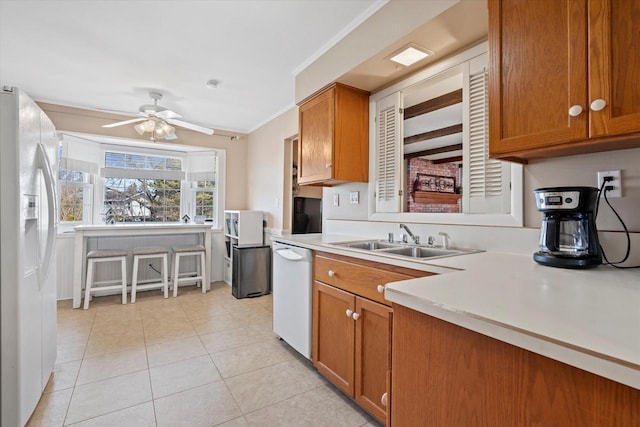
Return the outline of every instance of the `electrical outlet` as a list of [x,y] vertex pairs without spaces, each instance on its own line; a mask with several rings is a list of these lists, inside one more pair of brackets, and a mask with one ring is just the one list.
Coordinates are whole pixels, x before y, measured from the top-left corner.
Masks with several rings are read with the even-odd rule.
[[358,191],[354,191],[349,193],[350,195],[350,203],[353,204],[358,204],[359,202],[359,193]]
[[339,206],[339,194],[334,194],[333,197],[333,205],[335,206]]
[[614,179],[606,183],[605,187],[609,186],[613,186],[613,190],[606,192],[608,198],[622,197],[622,187],[621,170],[613,170],[611,171],[600,171],[597,173],[598,177],[598,187],[599,189],[602,185],[605,177],[611,177]]

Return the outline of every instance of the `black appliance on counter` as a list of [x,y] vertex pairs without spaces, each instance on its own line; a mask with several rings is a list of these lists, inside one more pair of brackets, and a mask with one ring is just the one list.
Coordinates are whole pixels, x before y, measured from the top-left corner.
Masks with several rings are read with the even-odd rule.
[[539,249],[533,256],[534,260],[543,265],[565,268],[590,268],[602,264],[602,259],[596,227],[595,214],[599,189],[592,187],[550,187],[534,190],[538,212],[543,212]]
[[322,233],[322,199],[318,199],[305,197],[293,197],[293,215],[292,234],[318,233]]
[[256,297],[271,293],[271,250],[270,246],[255,246],[245,247],[233,245],[232,291],[232,295],[238,299]]

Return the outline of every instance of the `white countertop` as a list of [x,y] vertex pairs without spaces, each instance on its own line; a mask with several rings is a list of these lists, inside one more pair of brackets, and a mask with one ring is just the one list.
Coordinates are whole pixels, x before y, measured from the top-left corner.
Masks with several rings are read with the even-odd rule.
[[272,238],[273,240],[325,251],[445,274],[386,284],[385,297],[390,301],[413,309],[628,385],[640,389],[640,270],[620,270],[604,266],[587,270],[570,270],[542,266],[535,263],[530,255],[489,252],[433,259],[418,262],[388,257],[378,257],[370,252],[334,247],[331,243],[353,240],[366,240],[361,237],[349,237],[334,235],[292,235]]

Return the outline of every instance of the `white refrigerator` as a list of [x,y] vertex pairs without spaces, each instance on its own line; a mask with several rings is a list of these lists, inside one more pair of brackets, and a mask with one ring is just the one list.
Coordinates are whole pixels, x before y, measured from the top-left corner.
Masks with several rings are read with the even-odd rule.
[[0,334],[1,387],[0,392],[1,425],[8,427],[25,425],[35,408],[53,370],[56,357],[56,266],[55,242],[58,218],[56,192],[58,145],[55,128],[50,120],[28,96],[16,88],[2,87],[0,91]]

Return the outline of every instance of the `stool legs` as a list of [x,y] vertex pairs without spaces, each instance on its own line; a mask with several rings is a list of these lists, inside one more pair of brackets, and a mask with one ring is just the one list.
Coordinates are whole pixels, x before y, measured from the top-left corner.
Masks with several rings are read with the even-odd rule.
[[207,285],[206,266],[205,257],[205,253],[201,251],[200,257],[201,265],[201,269],[200,276],[202,277],[201,282],[201,287],[202,293],[206,293]]
[[93,288],[94,283],[95,267],[96,262],[108,262],[117,261],[121,263],[121,285],[101,287],[96,290],[108,290],[121,289],[122,297],[122,304],[127,304],[127,286],[126,263],[126,256],[117,256],[119,257],[97,258],[91,258],[88,260],[87,271],[87,276],[85,288],[85,294],[84,309],[88,309],[92,291],[96,291]]
[[[168,268],[167,253],[161,254],[139,255],[134,255],[134,260],[132,276],[131,302],[135,304],[138,286],[141,289],[150,289],[158,287],[162,287],[163,289],[164,298],[168,298]],[[160,258],[162,261],[162,272],[161,281],[158,283],[138,285],[138,279],[139,259],[152,259],[154,258]]]
[[[202,293],[206,293],[208,284],[207,280],[206,259],[204,251],[195,251],[193,252],[176,252],[174,255],[174,259],[172,265],[173,297],[177,297],[178,284],[182,281],[199,280],[201,283]],[[199,256],[200,262],[198,276],[194,277],[179,279],[179,270],[181,257],[187,257],[190,256]],[[196,257],[196,269],[198,269],[198,262]]]
[[91,297],[91,288],[93,283],[94,267],[94,260],[89,258],[88,263],[87,272],[87,276],[85,288],[84,307],[85,310],[89,308],[89,301]]
[[135,256],[134,257],[133,264],[132,277],[131,298],[131,302],[132,304],[136,302],[137,281],[138,277],[139,259],[139,257]]
[[173,297],[177,297],[178,284],[179,272],[179,265],[180,255],[181,254],[177,253],[174,255],[173,274]]
[[162,255],[163,261],[163,280],[164,298],[168,298],[168,264],[167,255],[166,253]]

